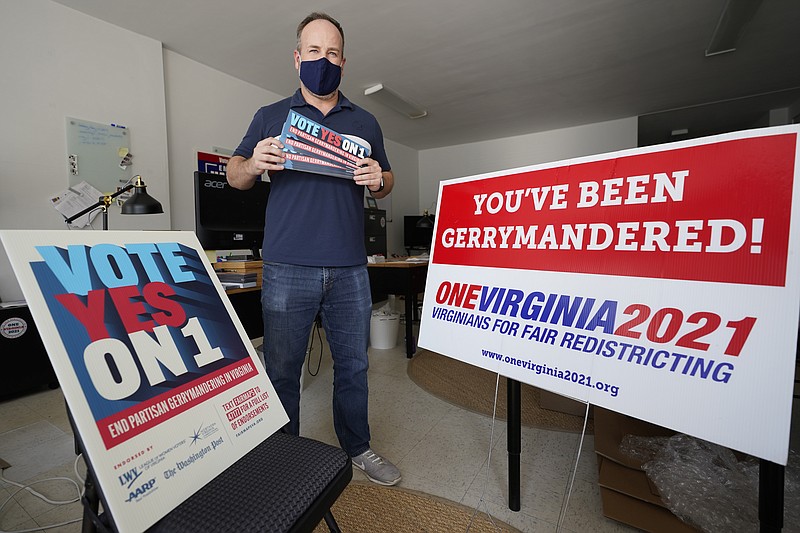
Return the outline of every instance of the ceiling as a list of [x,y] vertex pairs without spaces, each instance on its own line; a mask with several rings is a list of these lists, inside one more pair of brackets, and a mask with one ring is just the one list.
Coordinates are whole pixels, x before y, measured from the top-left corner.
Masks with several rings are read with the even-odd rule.
[[[405,0],[401,2],[376,2],[368,0],[330,0],[323,2],[270,2],[263,0],[54,0],[66,6],[162,42],[167,49],[278,94],[289,96],[299,85],[292,58],[297,23],[313,9],[324,10],[342,22],[346,37],[344,78],[340,89],[352,100],[377,116],[387,138],[415,149],[435,148],[636,116],[640,117],[640,144],[669,141],[671,130],[686,128],[691,136],[748,128],[771,110],[786,107],[800,100],[800,0],[763,0],[737,41],[735,52],[706,57],[705,52],[726,2],[755,2],[759,0],[492,0]],[[365,88],[381,83],[429,111],[427,116],[413,121],[363,95]]]

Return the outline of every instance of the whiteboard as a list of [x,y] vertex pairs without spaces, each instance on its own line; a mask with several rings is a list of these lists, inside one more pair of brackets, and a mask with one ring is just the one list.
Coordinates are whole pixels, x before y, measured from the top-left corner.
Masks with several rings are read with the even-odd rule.
[[98,123],[67,117],[66,122],[67,156],[67,170],[69,178],[69,186],[73,186],[85,180],[103,193],[112,193],[130,180],[132,173],[131,164],[121,165],[126,156],[132,157],[130,150],[130,130],[125,127]]

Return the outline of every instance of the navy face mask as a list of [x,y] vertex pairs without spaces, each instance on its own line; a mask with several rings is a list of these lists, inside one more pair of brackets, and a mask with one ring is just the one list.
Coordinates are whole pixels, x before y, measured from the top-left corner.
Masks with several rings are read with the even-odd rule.
[[333,64],[325,57],[312,61],[301,61],[299,77],[308,90],[314,94],[320,96],[326,96],[334,92],[338,87],[340,83],[342,70],[340,66]]

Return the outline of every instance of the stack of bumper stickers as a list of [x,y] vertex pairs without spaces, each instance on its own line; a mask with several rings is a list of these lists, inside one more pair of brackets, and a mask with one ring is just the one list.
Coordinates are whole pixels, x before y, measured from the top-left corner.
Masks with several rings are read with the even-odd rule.
[[290,110],[282,130],[280,140],[284,145],[285,168],[288,169],[350,179],[354,177],[354,170],[358,167],[356,162],[371,155],[371,147],[367,141],[358,137],[340,134],[327,128],[297,112]]

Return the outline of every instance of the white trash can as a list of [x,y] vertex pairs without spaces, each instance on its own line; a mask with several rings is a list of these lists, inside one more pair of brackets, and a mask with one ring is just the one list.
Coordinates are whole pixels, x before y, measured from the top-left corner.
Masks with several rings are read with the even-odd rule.
[[370,328],[370,345],[376,349],[389,349],[393,348],[397,345],[397,341],[399,329],[399,314],[395,313],[385,313],[377,311],[372,313]]

